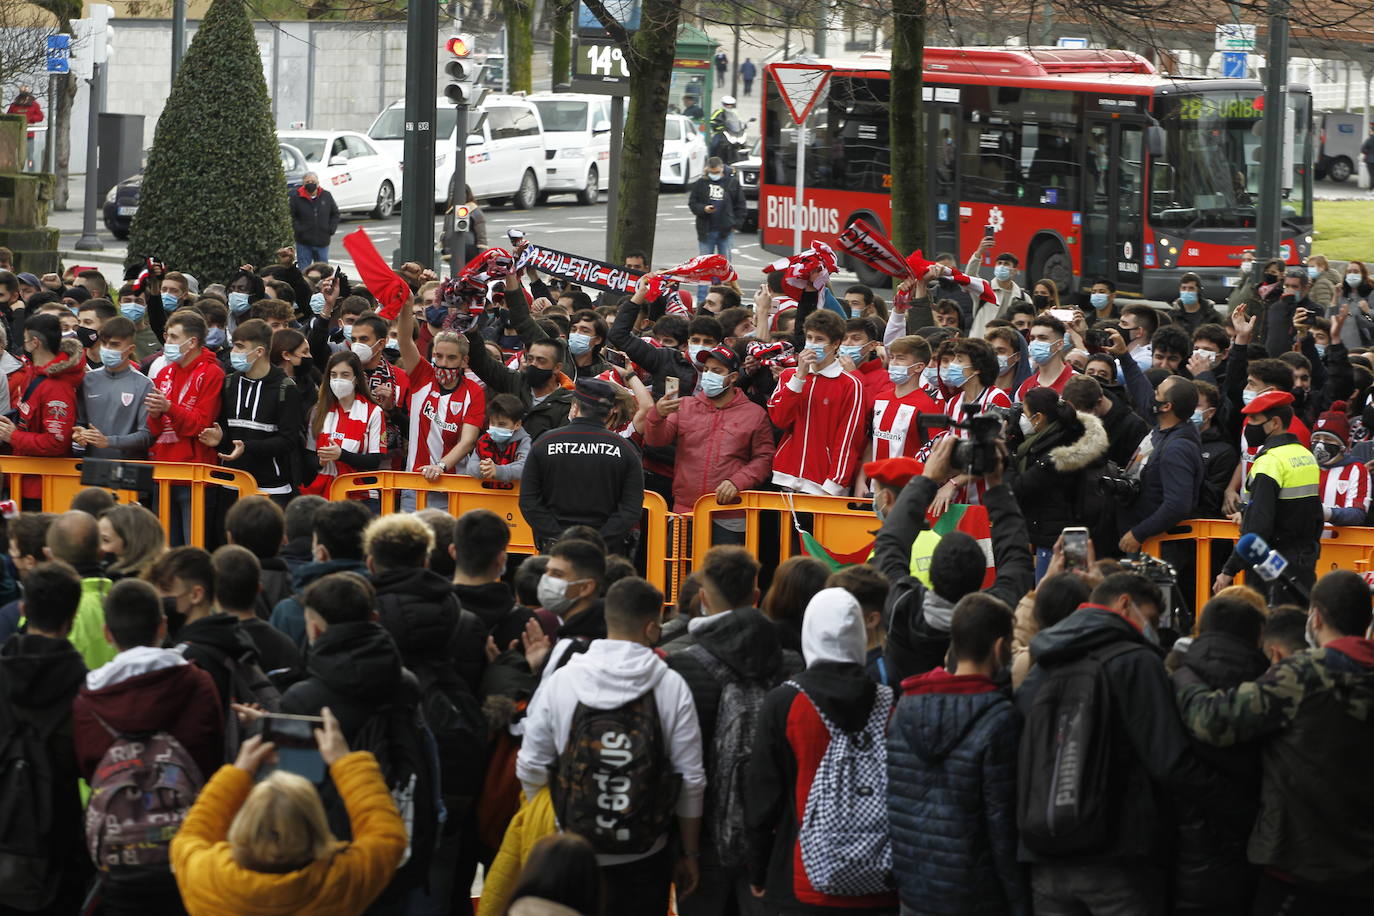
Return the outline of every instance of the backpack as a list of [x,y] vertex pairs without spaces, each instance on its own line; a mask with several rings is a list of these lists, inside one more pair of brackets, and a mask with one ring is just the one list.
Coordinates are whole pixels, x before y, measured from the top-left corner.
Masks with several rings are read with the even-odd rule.
[[1042,666],[1045,676],[1026,716],[1018,754],[1018,822],[1021,839],[1029,850],[1042,856],[1062,856],[1097,850],[1111,839],[1110,817],[1113,801],[1109,783],[1112,770],[1113,722],[1111,691],[1104,667],[1106,660],[1135,648],[1134,643],[1122,642],[1060,665]]
[[809,701],[829,733],[830,740],[812,779],[798,831],[800,856],[807,880],[817,892],[835,896],[860,896],[885,892],[892,888],[892,859],[887,810],[887,759],[885,735],[895,696],[890,688],[877,684],[873,705],[863,729],[851,735],[832,723],[796,681],[786,681]]
[[50,905],[58,890],[63,864],[57,861],[53,847],[54,817],[53,807],[54,775],[47,745],[48,735],[32,722],[14,717],[0,734],[0,906],[26,910],[38,910]]
[[[440,798],[439,763],[437,748],[419,706],[388,704],[379,708],[363,725],[350,742],[351,749],[370,751],[376,758],[384,780],[406,828],[408,842],[398,868],[408,868],[408,874],[419,877],[418,883],[424,883],[438,839],[443,810]],[[350,827],[342,804],[334,806],[335,813],[343,817],[342,827]],[[336,827],[335,836],[341,835]]]
[[752,752],[762,706],[771,685],[761,681],[738,678],[733,670],[721,662],[704,647],[698,644],[685,649],[683,654],[698,662],[722,688],[716,708],[715,726],[708,757],[706,812],[711,831],[711,840],[722,864],[729,868],[746,865],[748,848],[744,815],[746,791],[745,775]]
[[101,872],[127,868],[167,870],[169,863],[169,845],[204,783],[198,766],[184,746],[166,730],[140,736],[125,735],[116,731],[99,716],[93,714],[98,723],[114,738],[96,768],[90,783],[91,795],[85,818],[87,846],[92,860]]
[[597,709],[580,702],[575,710],[567,743],[552,768],[549,783],[555,817],[561,830],[580,834],[588,839],[599,854],[641,854],[649,851],[669,828],[681,784],[681,775],[671,769],[653,690],[612,710]]
[[[236,658],[208,644],[198,642],[195,648],[209,655],[225,668],[230,678],[230,696],[225,698],[225,741],[224,745],[227,763],[235,759],[243,737],[237,715],[229,707],[229,703],[257,704],[269,712],[279,712],[282,694],[263,672],[257,661],[256,654],[251,650]],[[175,647],[176,651],[184,656],[191,643],[182,642]]]

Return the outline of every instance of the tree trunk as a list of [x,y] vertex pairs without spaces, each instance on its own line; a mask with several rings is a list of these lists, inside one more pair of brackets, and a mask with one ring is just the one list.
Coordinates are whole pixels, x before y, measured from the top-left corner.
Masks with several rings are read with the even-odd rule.
[[533,20],[533,0],[502,0],[507,36],[506,61],[508,76],[509,92],[532,92]]
[[890,97],[891,196],[892,214],[891,237],[900,251],[906,253],[926,247],[927,237],[924,114],[922,99],[922,76],[926,9],[925,0],[893,0],[893,32]]
[[[56,140],[54,167],[56,175],[56,182],[53,205],[54,209],[64,211],[69,209],[69,169],[71,149],[71,122],[73,105],[77,90],[78,80],[69,73],[59,77],[57,81],[58,111],[58,130]],[[89,138],[87,142],[93,142],[93,138]]]
[[571,82],[573,18],[574,3],[569,2],[554,3],[552,10],[553,29],[552,64],[551,89]]

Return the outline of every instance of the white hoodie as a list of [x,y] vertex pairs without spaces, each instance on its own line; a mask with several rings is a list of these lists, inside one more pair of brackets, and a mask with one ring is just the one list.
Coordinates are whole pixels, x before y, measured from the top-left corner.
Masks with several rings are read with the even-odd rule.
[[[549,768],[558,760],[570,734],[573,716],[579,702],[601,710],[614,709],[653,691],[669,761],[683,781],[675,812],[681,817],[699,817],[702,812],[705,785],[700,728],[691,693],[684,680],[648,647],[622,640],[600,638],[549,677],[536,692],[528,709],[523,740],[515,766],[527,798],[533,798],[549,779]],[[666,844],[666,835],[643,855],[597,855],[601,865],[623,864],[653,855]]]
[[187,659],[176,651],[157,647],[139,646],[119,653],[109,662],[89,672],[86,677],[86,685],[89,690],[96,691],[134,677],[166,668],[188,664]]

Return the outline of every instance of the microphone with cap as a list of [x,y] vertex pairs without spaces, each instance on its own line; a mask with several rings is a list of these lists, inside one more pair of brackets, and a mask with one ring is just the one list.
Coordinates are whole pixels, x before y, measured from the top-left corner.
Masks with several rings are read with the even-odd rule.
[[1248,564],[1267,583],[1279,581],[1299,595],[1306,601],[1310,601],[1310,594],[1307,587],[1294,578],[1290,570],[1290,563],[1276,550],[1272,549],[1261,536],[1252,532],[1241,536],[1234,548],[1235,554]]

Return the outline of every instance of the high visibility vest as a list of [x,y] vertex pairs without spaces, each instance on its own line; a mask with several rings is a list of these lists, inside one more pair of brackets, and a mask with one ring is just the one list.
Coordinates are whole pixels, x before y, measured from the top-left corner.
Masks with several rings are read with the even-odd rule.
[[1277,482],[1279,487],[1279,501],[1284,501],[1308,498],[1319,499],[1321,471],[1312,453],[1300,443],[1287,443],[1264,451],[1252,462],[1247,480],[1247,490],[1253,489],[1249,481],[1258,475],[1269,476]]

